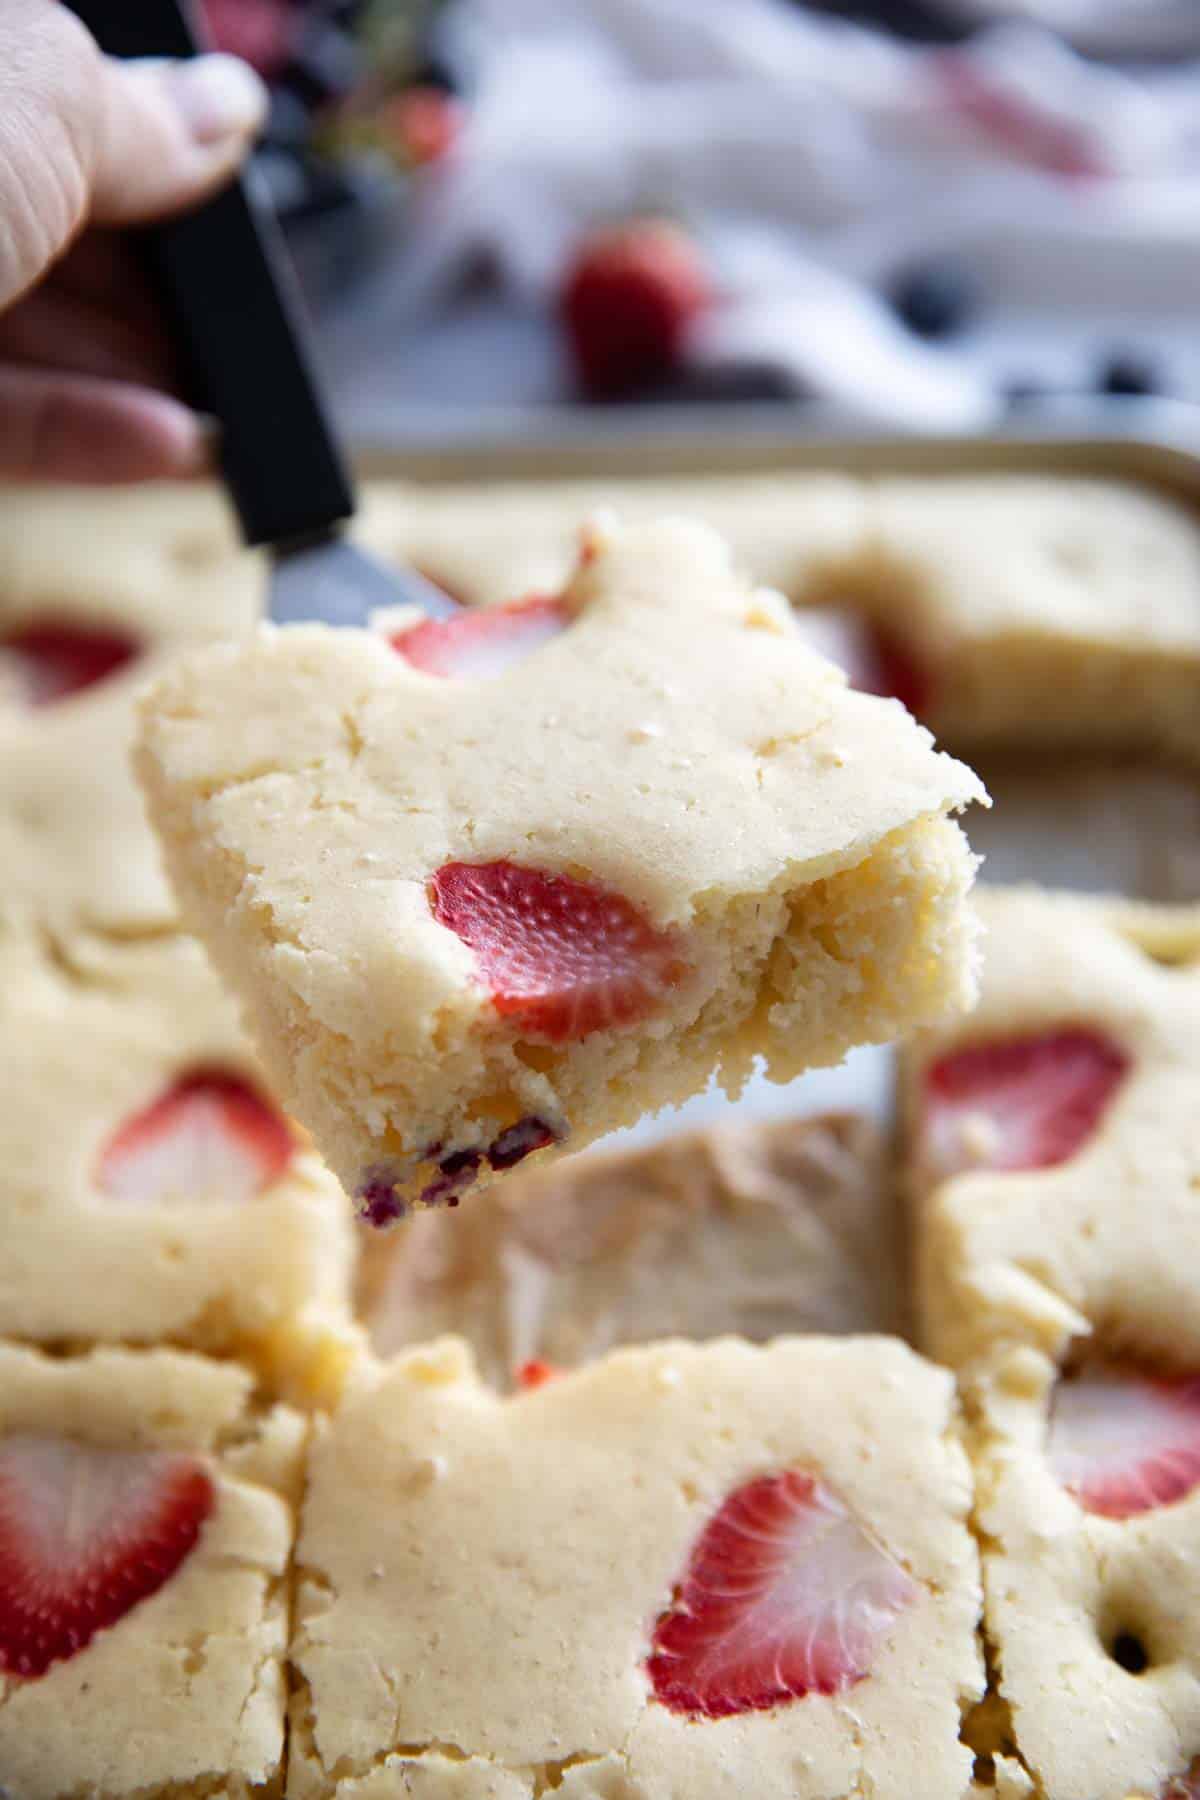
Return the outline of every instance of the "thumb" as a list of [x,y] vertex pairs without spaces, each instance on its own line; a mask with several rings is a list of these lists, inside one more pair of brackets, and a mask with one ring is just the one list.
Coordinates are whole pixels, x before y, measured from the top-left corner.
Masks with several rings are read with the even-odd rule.
[[242,159],[265,114],[267,96],[250,68],[228,56],[206,56],[183,62],[120,63],[102,56],[88,33],[58,0],[0,0],[0,308],[38,279],[86,223],[118,225],[139,222],[190,206],[221,185]]
[[93,172],[90,221],[107,226],[141,222],[195,203],[233,174],[266,116],[266,91],[250,66],[231,56],[215,54],[177,62],[155,61],[124,63],[101,59],[104,97]]

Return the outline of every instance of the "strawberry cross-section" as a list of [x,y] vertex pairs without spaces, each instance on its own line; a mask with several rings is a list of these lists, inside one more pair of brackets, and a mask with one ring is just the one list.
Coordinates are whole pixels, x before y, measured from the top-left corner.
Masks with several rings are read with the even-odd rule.
[[191,1553],[216,1503],[211,1475],[197,1458],[174,1453],[101,1448],[58,1438],[17,1433],[0,1443],[0,1669],[28,1680],[45,1675],[52,1665],[84,1651],[97,1633],[118,1623],[131,1609],[157,1592]]

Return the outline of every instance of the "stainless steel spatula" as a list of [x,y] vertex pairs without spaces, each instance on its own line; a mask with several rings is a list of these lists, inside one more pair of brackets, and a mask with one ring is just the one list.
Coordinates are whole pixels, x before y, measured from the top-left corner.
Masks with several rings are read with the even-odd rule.
[[[271,210],[255,194],[249,173],[185,216],[138,233],[185,360],[192,403],[216,419],[220,427],[220,461],[247,543],[273,552],[268,616],[279,624],[316,620],[335,625],[363,625],[375,608],[411,603],[432,616],[450,616],[459,610],[442,591],[412,571],[387,569],[344,538],[343,528],[355,509],[354,487],[322,397],[293,279]],[[70,0],[75,11],[110,55],[187,57],[198,52],[197,36],[183,0]]]

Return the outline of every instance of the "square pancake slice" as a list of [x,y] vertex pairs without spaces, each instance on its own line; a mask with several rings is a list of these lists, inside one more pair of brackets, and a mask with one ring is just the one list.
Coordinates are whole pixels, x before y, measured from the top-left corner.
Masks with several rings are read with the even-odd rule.
[[271,1096],[229,1000],[196,942],[178,935],[119,945],[77,944],[74,960],[16,932],[0,938],[0,1198],[4,1219],[4,1252],[0,1262],[0,1336],[53,1346],[168,1341],[212,1353],[244,1355],[294,1390],[322,1389],[346,1353],[350,1337],[351,1211],[337,1182]]
[[163,930],[175,920],[174,903],[130,765],[135,695],[143,682],[162,671],[179,649],[246,634],[259,617],[262,583],[260,559],[238,549],[226,507],[206,485],[152,485],[118,495],[82,488],[21,488],[0,494],[0,869],[0,923],[23,924],[63,937],[79,930],[121,936]]
[[13,1800],[126,1800],[278,1800],[283,1784],[289,1565],[305,1435],[303,1418],[284,1407],[263,1408],[247,1371],[180,1352],[100,1350],[79,1358],[51,1358],[32,1350],[0,1344],[0,1783]]
[[273,1081],[369,1219],[386,1224],[410,1206],[450,1201],[541,1149],[569,1149],[701,1089],[714,1071],[736,1093],[759,1057],[780,1081],[968,1004],[973,991],[973,920],[964,902],[974,863],[952,813],[984,793],[971,772],[940,753],[899,704],[848,691],[841,673],[798,640],[783,602],[740,581],[721,542],[706,528],[670,522],[590,533],[578,574],[561,598],[382,632],[268,627],[251,644],[218,648],[178,662],[145,701],[139,768],[182,904],[241,1003]]
[[908,1052],[909,1162],[918,1250],[918,1293],[924,1345],[957,1368],[967,1404],[985,1582],[985,1630],[997,1687],[990,1715],[997,1750],[1019,1756],[1043,1800],[1183,1800],[1200,1790],[1200,1050],[1200,915],[1195,908],[1153,907],[1025,890],[981,893],[986,948],[979,1010],[959,1028],[929,1034]]
[[501,1796],[525,1800],[554,1790],[574,1800],[722,1800],[734,1791],[765,1800],[827,1800],[864,1792],[883,1800],[962,1800],[972,1758],[959,1739],[960,1710],[982,1690],[977,1555],[966,1525],[971,1483],[955,1434],[953,1380],[890,1338],[782,1338],[763,1348],[735,1340],[629,1348],[507,1399],[482,1385],[464,1344],[450,1337],[381,1365],[362,1364],[313,1445],[300,1538],[289,1788],[290,1800],[360,1800],[360,1796]]

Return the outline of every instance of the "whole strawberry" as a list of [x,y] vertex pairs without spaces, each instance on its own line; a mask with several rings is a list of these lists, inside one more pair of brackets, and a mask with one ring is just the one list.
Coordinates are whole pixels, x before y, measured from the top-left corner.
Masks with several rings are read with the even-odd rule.
[[708,304],[712,293],[697,248],[683,231],[666,222],[651,219],[631,222],[596,232],[583,241],[567,273],[560,297],[560,310],[578,380],[585,394],[592,399],[617,399],[670,376],[681,362],[687,329]]

